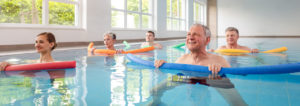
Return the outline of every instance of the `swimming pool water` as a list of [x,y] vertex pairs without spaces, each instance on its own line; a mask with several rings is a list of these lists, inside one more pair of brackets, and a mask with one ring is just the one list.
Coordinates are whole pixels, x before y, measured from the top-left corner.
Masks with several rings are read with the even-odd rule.
[[[278,74],[250,75],[222,75],[211,78],[213,76],[203,73],[191,72],[187,72],[180,70],[175,70],[155,69],[142,66],[127,61],[126,55],[106,56],[88,56],[86,49],[74,49],[70,50],[56,50],[53,54],[54,58],[61,61],[70,60],[77,60],[77,66],[75,69],[55,70],[27,71],[1,72],[0,77],[0,105],[91,105],[186,105],[212,105],[214,106],[227,105],[300,105],[300,73]],[[300,49],[297,47],[299,38],[241,38],[239,41],[240,44],[263,50],[267,50],[284,46],[288,47],[288,52],[280,53],[265,54],[261,53],[257,54],[249,54],[241,56],[224,56],[230,63],[232,67],[256,66],[282,64],[300,62]],[[165,45],[163,49],[135,55],[147,60],[163,59],[169,62],[173,62],[187,51],[180,49],[175,49],[171,47],[185,41],[183,40],[178,40],[174,41],[169,41],[159,42]],[[24,54],[0,56],[0,61],[11,59],[36,59],[40,56],[36,53],[27,53]],[[225,39],[221,37],[216,45],[225,45]],[[132,49],[139,48],[140,45],[132,45]],[[123,48],[122,44],[116,48]]]

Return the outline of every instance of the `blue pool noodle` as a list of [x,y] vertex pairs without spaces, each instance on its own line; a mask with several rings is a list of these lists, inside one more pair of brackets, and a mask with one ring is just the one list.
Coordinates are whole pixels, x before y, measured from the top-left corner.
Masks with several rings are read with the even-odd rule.
[[[218,73],[229,74],[275,74],[288,73],[299,72],[300,70],[300,63],[293,63],[291,64],[287,64],[273,65],[265,66],[247,67],[228,68],[222,68],[220,72]],[[194,71],[206,73],[210,73],[210,72],[206,66],[195,65],[185,64],[169,63],[165,63],[159,68],[166,69],[180,70],[189,71]],[[154,68],[154,62],[141,59],[131,54],[127,54],[126,58],[127,57],[130,61],[137,63]]]

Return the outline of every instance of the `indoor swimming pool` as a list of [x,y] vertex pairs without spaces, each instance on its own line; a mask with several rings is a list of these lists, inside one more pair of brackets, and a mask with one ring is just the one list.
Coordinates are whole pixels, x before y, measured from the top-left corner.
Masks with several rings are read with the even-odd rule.
[[[179,70],[155,69],[133,63],[126,59],[126,55],[120,54],[113,56],[88,55],[86,47],[77,49],[61,50],[54,50],[52,55],[58,61],[63,61],[76,60],[78,66],[73,69],[47,70],[35,71],[19,71],[1,72],[0,77],[0,105],[60,105],[77,105],[81,106],[90,105],[94,106],[111,105],[115,106],[124,105],[168,105],[172,106],[193,105],[207,106],[242,105],[265,105],[280,106],[284,105],[295,106],[300,105],[300,73],[276,74],[250,75],[233,75],[227,74],[212,78],[208,73],[191,72]],[[295,63],[300,62],[300,49],[298,46],[300,38],[239,38],[239,44],[253,48],[257,48],[263,51],[286,46],[288,51],[281,53],[270,53],[244,54],[240,56],[231,56],[221,55],[234,67],[239,67],[273,65]],[[186,40],[171,40],[169,41],[159,41],[165,47],[161,50],[157,49],[150,52],[134,54],[134,55],[146,60],[152,60],[163,59],[171,63],[176,61],[176,59],[187,52],[184,48],[180,49],[175,49],[171,47],[185,41]],[[0,56],[0,61],[11,60],[30,60],[39,58],[39,53],[23,53],[25,54],[4,55]],[[220,46],[226,43],[225,38],[220,38],[212,42]],[[141,46],[137,43],[133,43],[130,49],[136,49]],[[125,46],[121,44],[115,47],[121,49]],[[98,48],[105,48],[101,46],[95,46]]]

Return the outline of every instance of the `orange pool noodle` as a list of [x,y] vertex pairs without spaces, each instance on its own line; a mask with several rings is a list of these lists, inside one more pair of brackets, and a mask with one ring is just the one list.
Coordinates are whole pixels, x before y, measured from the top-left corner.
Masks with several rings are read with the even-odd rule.
[[[148,47],[139,49],[131,50],[123,52],[122,54],[133,53],[138,53],[150,51],[154,50],[155,49],[152,45],[152,47]],[[116,51],[115,50],[101,49],[96,49],[92,52],[94,53],[98,53],[111,54],[116,54]],[[94,44],[95,43],[91,42],[88,47],[88,51],[90,52],[91,51],[91,47],[92,49]]]

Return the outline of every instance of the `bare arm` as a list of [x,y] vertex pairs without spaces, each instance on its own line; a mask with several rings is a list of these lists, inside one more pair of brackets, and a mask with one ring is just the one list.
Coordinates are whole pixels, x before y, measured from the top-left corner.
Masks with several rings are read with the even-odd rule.
[[158,49],[164,48],[163,47],[161,44],[157,43],[156,42],[155,47]]
[[[163,64],[168,62],[164,61],[166,60],[156,60],[154,64],[155,67],[158,68]],[[182,56],[175,61],[175,63],[180,63],[187,64],[185,63],[184,62],[184,58],[187,56],[185,55]]]
[[249,47],[243,46],[238,47],[243,50],[246,50],[251,51],[251,49]]
[[208,65],[208,70],[212,72],[212,74],[216,74],[220,71],[222,67],[232,67],[230,65],[223,57],[215,55],[213,58],[210,58],[215,60],[213,63],[209,64]]
[[259,49],[252,49],[248,47],[244,46],[241,46],[241,49],[250,51],[252,53],[259,53]]
[[213,52],[217,50],[226,49],[227,49],[226,46],[222,46],[218,47],[218,48],[214,50],[214,49],[208,51]]
[[222,59],[220,60],[222,63],[222,67],[231,67],[231,66],[222,56]]

